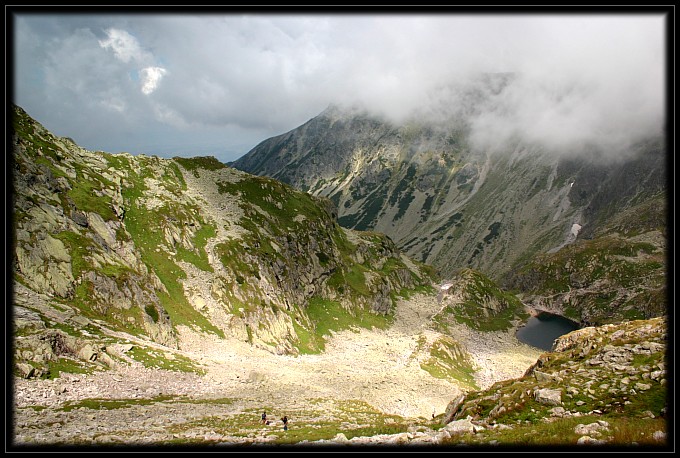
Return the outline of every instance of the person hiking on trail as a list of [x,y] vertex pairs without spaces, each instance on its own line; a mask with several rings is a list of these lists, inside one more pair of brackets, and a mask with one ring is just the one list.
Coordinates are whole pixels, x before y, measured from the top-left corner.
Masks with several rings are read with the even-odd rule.
[[287,416],[283,416],[285,417],[281,418],[282,421],[284,426],[283,428],[285,432],[288,428],[288,420]]
[[267,416],[266,411],[263,411],[262,415],[261,416],[261,420],[262,424],[266,424],[267,422]]

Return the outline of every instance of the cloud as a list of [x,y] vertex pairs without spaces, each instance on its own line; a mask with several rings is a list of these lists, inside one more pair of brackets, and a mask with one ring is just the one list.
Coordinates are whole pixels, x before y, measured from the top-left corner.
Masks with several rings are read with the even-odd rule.
[[[137,66],[144,65],[149,62],[155,62],[153,54],[147,51],[143,50],[137,39],[127,31],[115,28],[110,28],[104,31],[108,38],[98,41],[102,48],[112,50],[116,58],[126,64],[131,63]],[[143,94],[149,95],[156,90],[162,78],[168,72],[165,68],[157,66],[145,66],[138,71],[141,78],[141,90]]]
[[142,50],[137,40],[130,34],[127,31],[114,28],[110,28],[105,31],[107,39],[98,41],[102,48],[111,49],[116,57],[125,63],[132,61],[144,62],[150,54]]
[[[663,19],[658,16],[510,16],[432,19],[425,33],[416,21],[404,21],[390,31],[401,30],[400,38],[386,32],[372,41],[363,36],[362,41],[373,43],[370,51],[359,51],[354,61],[358,74],[348,79],[358,88],[348,102],[361,103],[396,122],[426,117],[448,121],[455,116],[466,116],[471,129],[473,146],[484,151],[509,150],[519,139],[536,144],[555,154],[575,154],[582,150],[595,148],[614,155],[647,135],[661,133],[665,126],[664,38]],[[502,80],[500,73],[513,75],[504,85],[493,87],[488,78]],[[391,58],[382,55],[388,48],[387,40],[395,44]]]
[[146,67],[141,70],[142,80],[142,85],[141,89],[144,94],[148,95],[154,92],[158,86],[162,78],[167,72],[164,68],[160,67]]
[[[565,154],[596,140],[612,150],[665,125],[665,75],[664,18],[660,15],[611,14],[585,15],[447,15],[403,14],[365,15],[283,14],[207,15],[151,14],[147,15],[84,15],[26,16],[17,22],[17,101],[46,126],[59,126],[58,134],[88,141],[87,147],[154,154],[186,147],[185,154],[212,149],[225,160],[235,159],[266,138],[291,130],[323,111],[330,104],[363,104],[374,112],[400,122],[414,115],[443,116],[467,113],[476,147],[486,150],[500,149],[518,135]],[[480,75],[501,72],[516,75],[511,84],[494,90],[481,84]],[[144,139],[144,146],[132,139]]]
[[518,136],[558,153],[573,153],[583,149],[596,148],[607,154],[627,149],[633,143],[646,136],[663,132],[665,125],[665,97],[663,28],[658,18],[611,17],[607,18],[573,18],[545,21],[536,35],[536,45],[519,48],[525,52],[516,61],[516,78],[501,92],[489,95],[480,113],[473,117],[473,138],[479,147],[497,149],[511,137]]

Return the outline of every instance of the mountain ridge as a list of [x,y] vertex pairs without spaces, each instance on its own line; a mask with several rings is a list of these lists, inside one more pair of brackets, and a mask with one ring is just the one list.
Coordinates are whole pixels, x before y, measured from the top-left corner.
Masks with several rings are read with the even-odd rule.
[[310,300],[318,314],[330,304],[353,315],[384,321],[402,290],[428,285],[432,271],[403,257],[389,239],[377,233],[357,233],[338,227],[328,202],[295,190],[270,179],[252,176],[223,165],[213,158],[173,159],[86,151],[67,140],[54,137],[22,112],[17,110],[15,144],[15,279],[32,289],[79,308],[91,319],[107,317],[129,330],[143,331],[160,343],[174,345],[173,324],[189,324],[219,335],[230,332],[279,352],[311,351],[323,343],[313,332],[313,319],[308,316]]

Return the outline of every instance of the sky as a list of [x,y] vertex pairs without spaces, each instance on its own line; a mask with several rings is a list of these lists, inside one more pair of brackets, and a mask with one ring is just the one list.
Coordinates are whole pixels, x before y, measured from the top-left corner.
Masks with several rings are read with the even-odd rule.
[[164,157],[213,155],[223,162],[235,161],[265,139],[291,131],[334,104],[361,106],[396,122],[435,106],[457,107],[462,103],[455,88],[486,73],[510,72],[517,76],[511,86],[497,94],[492,93],[471,120],[475,146],[491,150],[518,134],[558,151],[572,151],[594,140],[615,151],[645,135],[665,128],[668,66],[666,20],[661,12],[614,14],[439,13],[375,14],[189,13],[147,12],[143,14],[40,13],[14,12],[7,46],[12,48],[13,101],[57,136],[71,137],[80,146],[95,151],[140,153]]

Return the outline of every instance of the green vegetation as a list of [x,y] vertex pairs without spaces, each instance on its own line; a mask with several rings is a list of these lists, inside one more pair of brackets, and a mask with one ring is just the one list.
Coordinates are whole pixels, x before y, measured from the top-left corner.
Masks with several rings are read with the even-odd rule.
[[57,409],[65,412],[69,412],[74,410],[83,408],[93,410],[105,410],[122,409],[134,406],[138,406],[151,405],[160,402],[173,401],[178,402],[177,398],[169,395],[162,395],[152,398],[117,399],[109,399],[93,398],[76,401],[68,401],[64,403],[63,407]]
[[464,301],[456,307],[447,307],[433,318],[441,329],[447,329],[448,320],[453,319],[474,329],[487,332],[509,329],[516,320],[526,320],[528,316],[521,301],[513,294],[503,290],[487,277],[480,273],[471,269],[465,269],[459,273],[455,288],[460,289]]
[[77,165],[78,176],[72,182],[72,189],[68,191],[67,195],[72,199],[76,207],[82,211],[98,213],[105,221],[117,219],[113,209],[111,197],[107,195],[99,196],[102,187],[108,187],[114,184],[99,174],[91,170],[87,170],[87,172]]
[[[508,447],[527,451],[526,447],[571,447],[575,447],[581,435],[576,433],[575,429],[579,424],[586,425],[602,420],[602,416],[587,416],[558,419],[549,422],[533,421],[504,430],[486,430],[475,433],[467,433],[455,436],[442,442],[442,446],[469,446],[471,451],[480,446],[488,446],[491,441],[496,448],[503,450]],[[646,450],[652,452],[647,447],[658,447],[663,444],[652,437],[655,431],[665,431],[667,427],[665,419],[649,419],[642,421],[635,419],[606,417],[610,427],[596,438],[607,441],[601,451],[616,447],[625,447],[626,451]]]
[[149,304],[148,303],[145,307],[145,311],[147,315],[149,315],[152,319],[154,323],[158,322],[159,318],[159,315],[157,310],[153,305]]
[[89,239],[77,233],[69,231],[64,231],[54,235],[54,238],[62,241],[66,247],[71,257],[71,267],[74,278],[79,278],[83,272],[92,270],[91,262],[89,262],[85,257],[91,253],[92,241]]
[[[163,230],[165,226],[174,222],[178,228],[184,227],[191,223],[195,224],[194,209],[182,207],[178,204],[170,201],[153,210],[149,210],[139,202],[145,189],[144,178],[154,176],[153,167],[157,165],[154,159],[137,158],[141,169],[138,175],[131,171],[130,186],[122,191],[127,203],[125,225],[148,268],[158,276],[168,292],[160,291],[156,292],[164,309],[168,312],[174,325],[184,324],[197,327],[201,330],[223,336],[223,332],[212,324],[208,319],[193,308],[186,299],[180,280],[186,278],[186,274],[175,262],[175,256],[163,248],[166,242]],[[204,249],[206,240],[216,232],[212,225],[202,225],[194,238],[199,253],[180,248],[178,252],[179,258],[193,263],[204,270],[208,270],[207,256]],[[174,193],[181,193],[181,188],[176,185],[167,189]]]
[[354,263],[350,268],[348,272],[346,273],[345,278],[346,285],[355,293],[362,296],[369,296],[370,294],[366,284],[366,279],[364,273],[367,269],[360,265]]
[[[412,423],[401,417],[393,415],[386,415],[367,404],[359,401],[316,400],[307,400],[310,404],[305,408],[296,408],[286,411],[285,415],[289,418],[289,430],[284,432],[278,415],[272,413],[276,410],[271,406],[263,406],[274,423],[264,426],[259,421],[261,410],[247,409],[242,412],[219,417],[215,416],[207,417],[181,424],[171,426],[169,430],[176,438],[170,442],[175,445],[205,444],[203,437],[197,437],[191,432],[210,430],[217,434],[240,439],[240,443],[244,445],[255,443],[254,437],[266,433],[268,445],[282,445],[333,439],[337,434],[342,433],[349,439],[360,436],[371,436],[379,434],[392,434],[405,432]],[[329,410],[333,413],[330,417]]]
[[103,368],[68,356],[61,356],[54,360],[47,361],[47,369],[43,378],[50,379],[55,379],[60,377],[62,372],[65,373],[88,374],[92,374]]
[[470,389],[479,389],[474,378],[474,364],[465,350],[461,348],[459,343],[450,337],[443,336],[432,344],[430,348],[430,358],[424,362],[420,364],[421,368],[437,378],[453,380],[459,383],[463,387]]
[[366,309],[359,309],[347,310],[338,302],[316,297],[310,299],[309,304],[305,311],[314,326],[313,331],[305,329],[294,321],[294,325],[300,341],[298,348],[301,354],[316,354],[325,351],[325,336],[330,336],[332,332],[357,328],[370,329],[374,328],[385,329],[393,322],[393,316],[381,315]]
[[200,269],[207,272],[212,272],[214,271],[212,267],[209,263],[207,254],[205,247],[208,239],[216,237],[216,228],[210,224],[203,224],[196,232],[194,236],[193,243],[195,248],[194,250],[190,250],[181,245],[177,245],[177,253],[179,258],[194,265]]
[[203,375],[205,372],[196,362],[184,356],[151,348],[136,345],[130,350],[126,354],[135,360],[142,363],[145,367],[178,372],[191,372]]
[[491,232],[485,236],[483,240],[487,244],[491,243],[492,240],[498,237],[499,233],[499,228],[501,227],[501,223],[499,222],[493,222],[487,229]]
[[628,319],[650,318],[662,314],[666,308],[667,300],[665,296],[667,277],[665,253],[652,243],[633,240],[614,235],[587,240],[580,240],[563,248],[556,253],[540,255],[517,271],[509,283],[518,286],[524,293],[547,296],[571,292],[567,308],[570,317],[579,320],[585,317],[590,323],[600,324]]
[[[663,341],[663,330],[657,327],[656,334],[639,332],[649,323],[645,321],[623,323],[604,332],[600,329],[597,335],[582,338],[578,346],[559,352],[547,352],[541,356],[537,370],[546,373],[559,373],[560,377],[554,377],[541,383],[542,388],[562,389],[563,393],[562,406],[568,410],[584,412],[595,409],[599,409],[615,416],[624,411],[626,415],[642,415],[647,408],[659,416],[667,398],[658,395],[666,392],[665,386],[657,381],[642,377],[631,377],[650,384],[649,388],[636,393],[635,398],[639,401],[640,411],[620,396],[626,396],[626,388],[628,383],[616,367],[587,363],[601,353],[612,351],[618,347],[629,349],[629,361],[618,359],[620,364],[626,364],[639,370],[651,371],[659,364],[663,365],[665,360],[663,348],[636,354],[635,349],[649,341]],[[515,402],[525,405],[529,402],[535,402],[532,398],[528,398],[522,393],[535,388],[536,380],[532,375],[521,379],[498,382],[490,389],[476,394],[469,398],[485,399],[491,393],[501,397],[515,398]],[[505,415],[506,421],[515,421],[511,408]],[[563,379],[567,379],[573,390],[565,390]],[[536,403],[534,409],[546,409],[550,407]],[[582,407],[577,401],[588,400]],[[497,404],[499,399],[488,399]],[[504,402],[507,406],[513,403]]]
[[174,157],[173,160],[180,164],[186,169],[193,172],[198,177],[198,170],[204,169],[213,171],[228,167],[223,163],[222,163],[212,156],[208,156],[206,157],[196,157],[190,158]]
[[128,309],[117,308],[105,301],[96,301],[95,286],[91,280],[84,280],[75,286],[75,293],[71,303],[86,317],[90,319],[105,320],[112,329],[139,335],[144,333],[142,314],[142,310],[137,307],[132,307]]
[[463,218],[463,214],[459,212],[456,212],[448,218],[446,222],[438,227],[432,234],[442,233],[446,233],[451,227],[456,226],[458,227],[461,226]]
[[275,235],[280,235],[285,231],[300,228],[305,225],[304,221],[296,219],[299,215],[304,216],[305,220],[324,221],[328,220],[328,215],[325,215],[317,198],[303,192],[295,190],[291,187],[275,180],[269,178],[252,176],[237,183],[222,183],[219,192],[242,196],[242,205],[246,206],[245,210],[252,210],[255,205],[266,213],[266,217],[259,215],[258,211],[252,212],[251,217],[266,218],[268,222],[272,223],[269,229],[273,230]]

